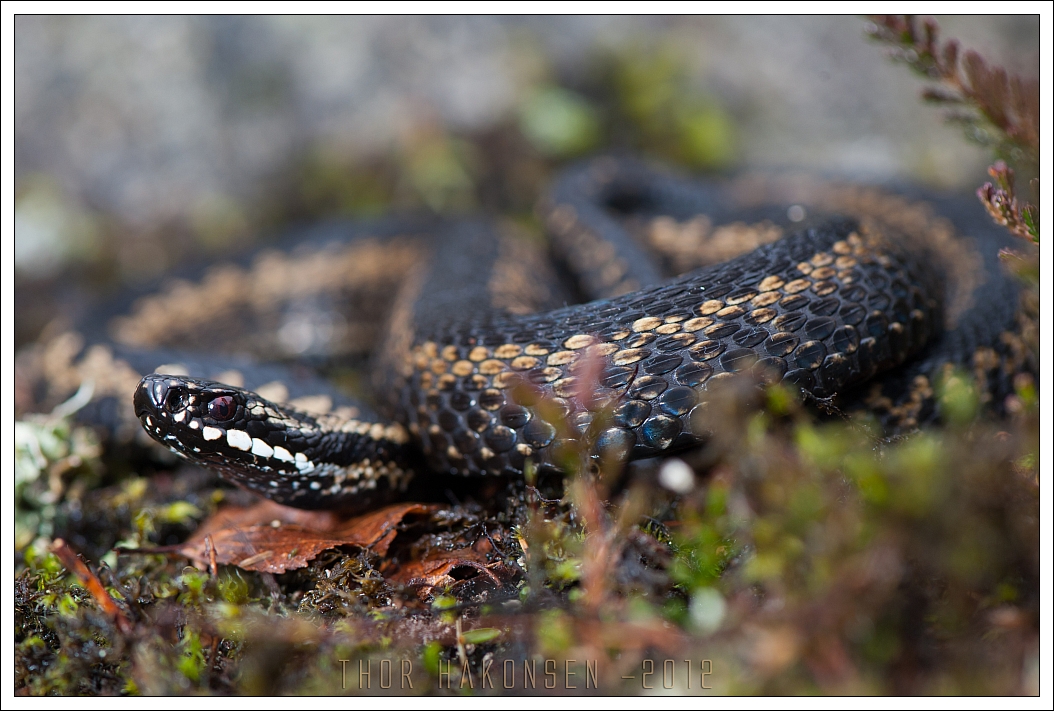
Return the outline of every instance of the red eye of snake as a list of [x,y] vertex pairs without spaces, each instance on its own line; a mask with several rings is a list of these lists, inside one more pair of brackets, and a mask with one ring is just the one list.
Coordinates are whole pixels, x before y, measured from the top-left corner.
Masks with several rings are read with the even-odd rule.
[[234,402],[234,398],[230,396],[220,396],[209,402],[207,408],[209,416],[218,421],[225,421],[230,419],[234,416],[236,409]]

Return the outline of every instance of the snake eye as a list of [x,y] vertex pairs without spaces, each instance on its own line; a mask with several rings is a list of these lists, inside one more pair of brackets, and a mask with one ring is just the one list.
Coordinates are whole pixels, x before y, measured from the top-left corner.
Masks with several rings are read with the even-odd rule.
[[234,402],[234,398],[230,396],[221,396],[214,399],[208,403],[207,408],[209,416],[215,420],[220,421],[225,421],[230,419],[234,416],[236,409]]
[[165,396],[164,405],[169,412],[176,413],[186,408],[187,391],[180,387],[172,387]]

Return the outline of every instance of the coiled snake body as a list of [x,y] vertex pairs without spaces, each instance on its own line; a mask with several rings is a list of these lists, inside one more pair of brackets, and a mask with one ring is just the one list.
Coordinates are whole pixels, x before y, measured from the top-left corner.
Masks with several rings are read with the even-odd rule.
[[[713,385],[738,373],[784,382],[820,398],[832,397],[873,411],[888,430],[910,429],[936,417],[933,390],[942,370],[955,365],[977,373],[992,402],[998,403],[1016,372],[1029,368],[1029,351],[1018,334],[1018,286],[998,268],[997,251],[1008,240],[985,220],[983,209],[959,201],[942,217],[939,204],[789,176],[735,181],[717,187],[691,182],[629,160],[601,159],[571,170],[559,179],[540,209],[559,268],[577,277],[572,295],[586,301],[572,306],[552,267],[525,241],[488,221],[364,226],[323,259],[317,275],[291,275],[284,320],[274,320],[275,343],[287,342],[302,353],[318,349],[319,333],[339,334],[346,344],[331,347],[331,355],[356,351],[355,336],[379,339],[372,386],[380,416],[362,407],[317,409],[277,402],[280,398],[167,370],[144,377],[134,393],[135,412],[147,433],[174,451],[278,502],[306,508],[368,509],[404,489],[422,457],[431,471],[470,475],[520,475],[528,464],[559,469],[565,448],[587,442],[595,456],[615,462],[675,451],[701,443],[699,414]],[[339,269],[357,271],[376,257],[373,291],[392,295],[383,306],[341,286],[365,322],[388,310],[383,332],[344,316],[338,327],[304,326],[307,317],[295,317],[305,301],[341,301],[325,289],[325,269]],[[136,342],[150,323],[172,316],[176,291],[119,322],[117,333],[135,345],[171,345],[192,340],[177,329],[151,342]],[[262,280],[258,265],[183,289],[183,301],[236,282],[244,290],[276,284],[277,276]],[[666,282],[661,265],[691,272]]]

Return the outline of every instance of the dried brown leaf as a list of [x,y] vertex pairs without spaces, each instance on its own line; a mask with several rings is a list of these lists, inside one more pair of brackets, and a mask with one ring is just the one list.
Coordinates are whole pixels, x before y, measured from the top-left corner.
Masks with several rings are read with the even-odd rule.
[[441,507],[416,503],[400,503],[352,519],[343,519],[331,512],[302,511],[266,501],[248,508],[231,507],[221,510],[204,522],[197,532],[177,550],[203,568],[210,564],[210,560],[260,572],[281,573],[303,567],[324,550],[349,545],[371,549],[384,556],[406,517],[432,514]]
[[502,579],[492,571],[486,555],[478,552],[471,548],[466,548],[453,551],[434,552],[425,558],[411,561],[403,564],[386,576],[388,580],[399,584],[432,588],[448,586],[465,576],[454,577],[453,573],[460,568],[471,568],[487,578],[497,586],[502,584]]
[[[295,524],[265,524],[225,529],[211,535],[217,562],[225,564],[232,564],[244,569],[260,572],[281,573],[306,566],[308,562],[324,550],[337,547],[347,543]],[[202,567],[205,563],[204,552],[201,546],[187,544],[179,551]]]
[[338,514],[330,511],[311,511],[284,506],[269,500],[262,499],[257,503],[249,507],[231,506],[224,506],[203,522],[184,545],[204,541],[205,536],[227,529],[252,526],[258,524],[271,524],[276,521],[282,524],[294,524],[321,532],[336,530],[343,522]]
[[389,547],[398,532],[398,526],[403,523],[407,517],[427,516],[445,508],[441,506],[416,503],[402,503],[391,505],[382,509],[349,519],[339,530],[339,537],[356,545],[370,548],[381,556],[386,555]]

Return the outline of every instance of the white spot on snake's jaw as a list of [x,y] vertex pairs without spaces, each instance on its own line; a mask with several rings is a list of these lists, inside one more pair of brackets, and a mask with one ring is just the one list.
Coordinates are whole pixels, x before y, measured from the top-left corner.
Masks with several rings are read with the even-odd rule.
[[186,416],[186,412],[184,409],[173,415],[172,418],[175,422],[182,422]]
[[252,441],[251,452],[255,455],[270,458],[274,453],[274,449],[264,441],[258,438],[253,438]]
[[229,446],[244,451],[248,451],[252,449],[253,444],[252,439],[246,432],[238,430],[227,430],[227,441]]
[[305,473],[313,471],[315,467],[313,462],[309,461],[303,453],[298,452],[295,456],[295,465],[301,473]]
[[279,445],[274,448],[274,458],[281,461],[293,462],[294,458],[292,454],[287,450]]
[[224,430],[209,426],[203,427],[202,434],[203,438],[207,441],[216,440],[224,436]]

